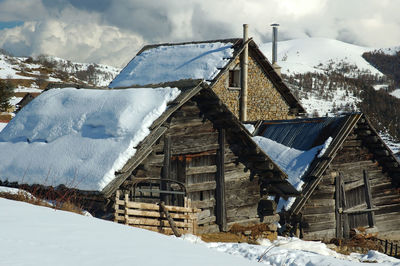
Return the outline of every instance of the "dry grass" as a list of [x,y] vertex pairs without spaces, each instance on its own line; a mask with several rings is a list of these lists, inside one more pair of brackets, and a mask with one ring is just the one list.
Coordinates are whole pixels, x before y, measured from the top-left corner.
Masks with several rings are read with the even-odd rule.
[[12,118],[12,115],[7,113],[3,113],[5,114],[0,114],[0,122],[8,123]]
[[82,214],[84,210],[79,206],[71,201],[70,199],[58,198],[51,200],[51,203],[43,198],[45,197],[38,197],[37,195],[33,196],[33,195],[27,192],[20,190],[18,193],[0,192],[0,197],[3,198],[24,202],[35,205],[47,207],[57,210],[61,210],[66,211]]
[[10,83],[16,87],[19,85],[26,87],[31,87],[34,82],[34,80],[30,79],[9,79]]

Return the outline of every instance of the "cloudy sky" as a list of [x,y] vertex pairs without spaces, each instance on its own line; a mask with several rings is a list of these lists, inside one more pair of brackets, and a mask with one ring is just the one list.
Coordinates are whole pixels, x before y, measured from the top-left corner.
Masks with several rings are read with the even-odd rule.
[[108,64],[120,67],[127,63],[143,45],[151,43],[172,42],[238,37],[242,36],[242,23],[250,24],[250,34],[258,43],[271,41],[270,23],[280,23],[280,40],[313,37],[327,37],[365,46],[378,47],[400,46],[400,0],[394,0],[0,0],[0,47],[16,55],[29,55],[48,54],[80,62],[91,62]]

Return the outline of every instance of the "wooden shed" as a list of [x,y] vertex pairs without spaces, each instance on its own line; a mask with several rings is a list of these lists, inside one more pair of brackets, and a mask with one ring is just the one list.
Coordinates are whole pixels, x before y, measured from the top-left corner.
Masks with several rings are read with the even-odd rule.
[[[261,197],[267,194],[280,194],[286,197],[295,196],[299,193],[286,181],[286,175],[262,151],[251,139],[251,136],[239,121],[229,110],[206,84],[201,82],[193,87],[181,87],[185,82],[177,82],[170,86],[179,85],[182,89],[182,94],[170,105],[168,110],[151,126],[151,134],[140,144],[139,151],[116,176],[115,180],[103,190],[105,197],[112,198],[115,192],[122,196],[128,192],[132,201],[157,203],[161,200],[165,201],[168,205],[183,206],[185,201],[175,193],[179,182],[186,190],[186,196],[191,202],[191,206],[201,210],[198,216],[198,232],[202,233],[228,230],[233,223],[246,224],[256,224],[261,222],[272,223],[277,220],[274,207],[268,200]],[[149,188],[155,184],[155,194],[151,195]],[[139,186],[138,180],[151,178],[148,183],[144,180]]]
[[279,121],[262,121],[256,131],[256,135],[300,151],[306,151],[321,145],[322,152],[311,161],[308,169],[300,178],[305,182],[301,189],[302,195],[296,199],[289,209],[281,211],[281,222],[290,224],[301,231],[304,238],[309,239],[328,240],[334,238],[348,238],[350,229],[359,228],[373,228],[372,232],[378,232],[379,238],[394,239],[400,239],[400,174],[399,161],[381,139],[365,115],[358,113],[332,118],[328,117]]
[[[155,87],[179,88],[180,93],[173,101],[169,102],[165,111],[150,125],[148,134],[135,148],[136,152],[124,165],[113,174],[114,178],[98,191],[90,191],[67,184],[62,185],[76,190],[77,197],[84,206],[98,216],[114,215],[116,221],[153,230],[161,230],[164,222],[159,220],[161,214],[156,214],[158,207],[151,205],[163,201],[173,216],[179,219],[178,226],[186,226],[184,222],[193,218],[184,207],[197,208],[194,227],[198,227],[198,233],[225,231],[234,223],[248,224],[264,222],[273,223],[280,219],[275,214],[274,205],[262,196],[276,194],[286,197],[299,195],[287,179],[286,175],[253,141],[250,134],[207,84],[202,81],[185,80],[177,82],[155,85]],[[56,141],[38,139],[44,143],[38,146],[35,140],[28,140],[27,148],[31,146],[40,149]],[[12,185],[7,179],[8,169],[0,169],[2,184]],[[17,145],[11,142],[4,143],[0,142],[3,154]],[[75,94],[82,90],[61,89],[58,95],[64,91]],[[115,90],[103,91],[101,95],[105,101],[108,93],[115,93]],[[34,100],[43,99],[50,90]],[[100,128],[95,131],[108,132],[107,128]],[[24,114],[18,113],[14,122],[18,124],[18,116]],[[96,141],[101,141],[102,136],[96,136]],[[68,105],[70,101],[61,100]],[[57,115],[50,112],[49,116]],[[49,156],[56,157],[57,153]],[[181,211],[185,214],[175,213]],[[24,165],[19,168],[24,169]]]

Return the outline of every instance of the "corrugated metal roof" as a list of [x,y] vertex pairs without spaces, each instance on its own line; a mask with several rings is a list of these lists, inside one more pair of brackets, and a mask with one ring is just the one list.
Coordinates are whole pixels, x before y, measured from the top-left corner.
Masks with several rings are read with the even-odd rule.
[[262,136],[284,145],[290,147],[300,150],[308,150],[313,147],[323,144],[329,136],[334,137],[341,126],[346,120],[348,116],[342,116],[338,117],[327,117],[303,119],[285,120],[265,121],[261,124],[257,134],[258,136]]

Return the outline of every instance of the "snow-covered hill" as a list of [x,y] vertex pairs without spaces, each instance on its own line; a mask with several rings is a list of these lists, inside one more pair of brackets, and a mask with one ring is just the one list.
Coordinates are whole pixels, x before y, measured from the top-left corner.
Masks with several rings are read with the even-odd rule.
[[13,80],[16,86],[19,91],[28,91],[37,92],[37,89],[43,89],[43,85],[47,82],[73,82],[96,86],[107,86],[114,77],[119,73],[120,69],[113,67],[104,65],[84,63],[78,63],[52,56],[25,57],[16,57],[9,55],[0,53],[0,79],[4,79]]
[[[282,68],[282,73],[290,75],[291,74],[299,73],[303,74],[308,72],[325,73],[331,69],[337,68],[344,65],[357,66],[359,71],[376,75],[382,76],[382,73],[368,63],[362,56],[363,53],[377,50],[374,48],[363,47],[331,39],[321,38],[309,38],[305,39],[300,39],[278,42],[278,63]],[[267,43],[260,45],[260,48],[267,58],[272,58],[272,43]]]
[[265,265],[365,265],[360,262],[379,262],[383,265],[400,265],[400,261],[372,250],[366,255],[357,254],[353,253],[349,256],[342,255],[328,249],[326,245],[318,242],[310,242],[292,238],[282,238],[272,243],[267,240],[261,242],[261,245],[251,245],[244,243],[204,243],[195,236],[187,235],[179,239],[144,230],[94,218],[71,213],[0,198],[0,225],[2,229],[0,236],[0,265],[36,265],[94,265],[98,266],[107,265],[163,265],[170,266],[207,265],[232,266],[259,265],[258,260]]
[[[395,81],[381,72],[367,61],[364,53],[381,53],[389,55],[394,55],[400,51],[400,47],[387,48],[383,49],[363,47],[331,39],[321,38],[307,38],[278,42],[278,65],[282,67],[281,71],[286,82],[300,101],[310,116],[333,116],[345,112],[361,111],[360,106],[372,106],[375,102],[364,102],[362,95],[366,86],[371,86],[377,91],[387,92],[394,97],[400,98],[400,89],[395,90]],[[375,125],[394,152],[400,152],[400,145],[393,142],[388,130],[394,135],[399,135],[400,130],[397,121],[386,123],[379,114],[384,108],[380,107],[380,109],[364,108],[363,112],[370,111],[367,115],[376,115],[373,120],[379,122]],[[272,59],[272,43],[260,44],[261,49],[268,59]],[[385,113],[396,113],[391,109],[387,109]],[[399,106],[386,106],[390,108],[400,108],[400,103]],[[380,98],[380,102],[385,101]]]

